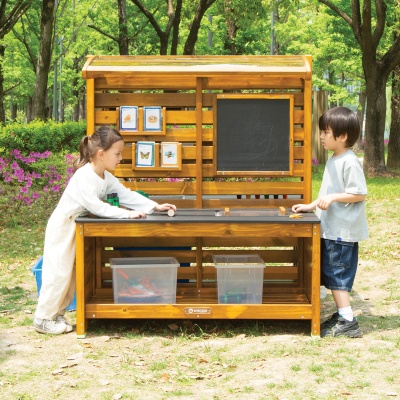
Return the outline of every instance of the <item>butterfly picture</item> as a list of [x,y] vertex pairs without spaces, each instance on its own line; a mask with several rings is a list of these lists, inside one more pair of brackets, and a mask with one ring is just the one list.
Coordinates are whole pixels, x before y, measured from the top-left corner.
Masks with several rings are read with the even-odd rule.
[[143,167],[154,167],[154,161],[155,163],[154,156],[155,146],[155,142],[137,142],[136,147],[136,166]]

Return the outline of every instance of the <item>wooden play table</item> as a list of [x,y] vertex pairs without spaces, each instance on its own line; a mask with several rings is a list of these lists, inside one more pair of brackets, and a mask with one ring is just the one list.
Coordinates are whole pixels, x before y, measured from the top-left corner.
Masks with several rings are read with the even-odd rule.
[[[246,209],[230,210],[229,215],[225,215],[224,209],[181,209],[172,218],[163,213],[154,213],[145,219],[133,220],[104,219],[95,217],[79,217],[76,222],[76,282],[77,306],[76,317],[78,337],[85,337],[89,320],[100,318],[142,319],[146,318],[169,319],[301,319],[311,321],[311,334],[317,336],[320,332],[320,272],[319,268],[320,236],[320,222],[314,213],[303,214],[303,218],[293,219],[289,217],[290,211],[285,215],[279,215],[278,209]],[[188,266],[178,268],[178,279],[176,304],[114,304],[110,277],[109,258],[117,256],[141,256],[155,253],[152,249],[140,247],[142,243],[149,244],[149,238],[158,251],[166,250],[163,246],[175,244],[168,254],[173,255],[180,259],[184,255],[190,254]],[[281,258],[286,248],[286,257],[296,261],[292,267],[268,265],[265,270],[262,304],[218,304],[215,269],[211,264],[211,254],[230,254],[221,246],[232,246],[239,243],[244,246],[250,243],[253,247],[242,252],[261,255],[266,262],[266,256],[274,261],[276,254]]]

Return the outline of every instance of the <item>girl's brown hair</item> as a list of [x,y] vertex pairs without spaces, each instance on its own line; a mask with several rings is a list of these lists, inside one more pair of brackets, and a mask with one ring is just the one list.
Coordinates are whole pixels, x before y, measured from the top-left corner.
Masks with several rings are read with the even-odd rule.
[[109,149],[113,144],[123,139],[119,132],[113,128],[109,126],[101,126],[90,136],[86,136],[81,139],[79,146],[79,158],[75,161],[74,166],[75,171],[91,161],[96,153],[100,149],[105,151]]

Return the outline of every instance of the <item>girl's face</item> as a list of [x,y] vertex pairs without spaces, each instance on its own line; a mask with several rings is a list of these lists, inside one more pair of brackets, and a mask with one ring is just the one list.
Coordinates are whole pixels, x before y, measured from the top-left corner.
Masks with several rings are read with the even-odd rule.
[[122,159],[122,154],[124,147],[124,140],[119,140],[112,145],[108,150],[104,151],[105,150],[100,150],[98,154],[99,156],[98,158],[103,165],[104,169],[108,170],[113,171]]

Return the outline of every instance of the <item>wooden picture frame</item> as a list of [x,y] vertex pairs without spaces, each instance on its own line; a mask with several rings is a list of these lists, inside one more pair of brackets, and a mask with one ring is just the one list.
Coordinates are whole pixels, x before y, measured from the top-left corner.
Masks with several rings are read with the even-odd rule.
[[136,147],[136,164],[135,162],[136,167],[154,167],[155,165],[155,142],[137,142]]
[[119,129],[123,131],[137,131],[138,129],[138,107],[136,106],[121,106],[120,108],[119,119]]
[[160,163],[161,167],[168,168],[181,168],[181,143],[177,142],[161,142],[161,158]]

